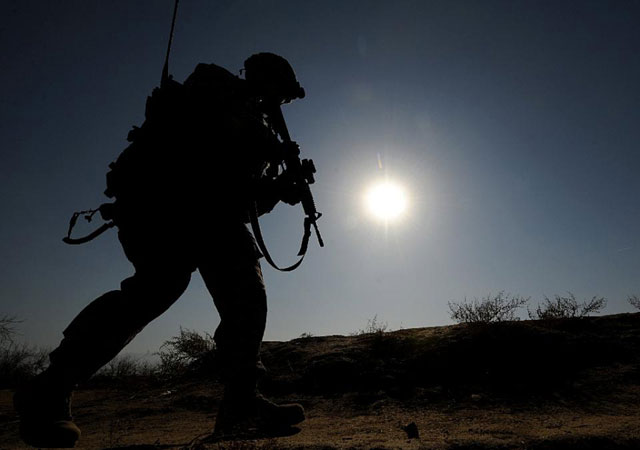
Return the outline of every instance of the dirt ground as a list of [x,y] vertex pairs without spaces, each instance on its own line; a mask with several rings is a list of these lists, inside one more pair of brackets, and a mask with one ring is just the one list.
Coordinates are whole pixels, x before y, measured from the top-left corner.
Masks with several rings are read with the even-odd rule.
[[[299,402],[306,408],[307,420],[300,425],[297,433],[288,436],[251,438],[212,443],[208,438],[213,428],[222,387],[216,382],[195,378],[169,384],[136,381],[98,384],[79,390],[74,397],[74,418],[84,434],[76,447],[84,449],[429,449],[463,450],[516,449],[526,450],[585,449],[599,450],[640,449],[640,313],[547,324],[520,323],[478,328],[459,326],[418,329],[364,336],[337,336],[295,340],[287,343],[265,343],[262,356],[274,375],[263,381],[264,392],[276,401]],[[0,449],[27,449],[18,438],[18,419],[11,406],[12,391],[3,389],[0,393]]]
[[[545,401],[544,406],[534,407],[487,405],[482,397],[475,396],[463,405],[454,404],[422,407],[408,407],[397,401],[382,399],[365,408],[354,407],[348,395],[342,398],[326,399],[312,398],[286,399],[300,401],[307,409],[307,418],[297,434],[285,437],[241,440],[216,443],[204,443],[214,424],[218,398],[211,392],[219,389],[190,384],[177,390],[149,389],[138,391],[104,389],[79,391],[74,398],[76,421],[84,432],[77,448],[96,449],[281,449],[331,449],[335,448],[382,449],[586,449],[640,449],[640,392],[631,393],[629,402],[614,404],[604,402],[579,407],[560,400],[555,404]],[[27,449],[18,439],[18,422],[11,408],[11,391],[0,391],[0,449]],[[412,422],[416,424],[420,438],[409,439],[404,427]]]

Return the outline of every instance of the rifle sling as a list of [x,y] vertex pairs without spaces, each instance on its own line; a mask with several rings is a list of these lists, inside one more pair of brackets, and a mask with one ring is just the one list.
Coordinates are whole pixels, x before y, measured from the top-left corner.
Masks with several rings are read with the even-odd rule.
[[90,241],[94,239],[98,236],[114,226],[116,225],[113,221],[104,224],[97,229],[91,233],[83,237],[79,238],[72,238],[69,236],[65,237],[62,239],[64,243],[72,245],[77,245],[85,243]]
[[[300,258],[297,262],[290,266],[282,268],[277,265],[272,258],[267,248],[262,235],[258,219],[256,202],[254,202],[249,212],[251,227],[258,246],[266,261],[274,268],[279,271],[287,272],[292,271],[299,267],[304,259],[308,247],[308,243],[311,233],[310,229],[311,223],[310,218],[305,218],[304,227],[304,233],[298,255]],[[104,224],[90,234],[80,238],[71,238],[70,235],[77,216],[73,217],[68,236],[62,239],[66,244],[75,245],[83,244],[94,239],[115,225],[113,221]]]
[[299,267],[303,260],[305,255],[310,234],[310,230],[307,231],[308,226],[310,229],[310,224],[307,226],[305,219],[305,235],[304,235],[299,254],[300,258],[297,262],[290,266],[282,268],[275,263],[266,247],[261,231],[258,219],[257,209],[257,205],[254,201],[252,205],[249,209],[250,222],[255,239],[260,250],[268,263],[274,268],[279,271],[287,272],[292,271]]

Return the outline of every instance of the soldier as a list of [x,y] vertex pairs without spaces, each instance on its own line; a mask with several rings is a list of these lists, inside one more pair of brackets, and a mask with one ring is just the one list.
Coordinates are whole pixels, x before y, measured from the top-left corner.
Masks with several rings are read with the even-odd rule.
[[122,282],[119,290],[107,292],[86,306],[64,331],[61,343],[50,355],[50,367],[13,398],[20,417],[20,434],[25,443],[39,447],[73,447],[80,436],[80,429],[71,421],[70,402],[72,390],[113,358],[151,321],[168,309],[186,289],[192,272],[199,271],[222,319],[214,335],[225,389],[215,427],[216,434],[232,434],[249,427],[267,429],[291,426],[304,420],[304,409],[298,404],[277,405],[262,397],[256,389],[257,378],[263,369],[259,355],[267,314],[266,294],[259,261],[261,255],[246,225],[249,209],[257,205],[258,214],[269,212],[280,199],[292,205],[300,201],[296,192],[274,169],[282,159],[282,145],[269,125],[268,115],[273,108],[305,95],[285,58],[269,53],[259,53],[245,60],[244,80],[213,64],[200,64],[182,85],[170,80],[148,98],[144,124],[129,134],[130,144],[111,167],[107,177],[107,195],[116,199],[115,203],[101,207],[101,214],[115,222],[124,252],[135,268],[135,274]]

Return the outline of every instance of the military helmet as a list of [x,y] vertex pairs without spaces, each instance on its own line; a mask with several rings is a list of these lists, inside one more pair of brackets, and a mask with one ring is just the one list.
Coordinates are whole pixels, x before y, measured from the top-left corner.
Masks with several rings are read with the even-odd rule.
[[275,54],[266,52],[254,54],[244,62],[245,78],[259,96],[266,99],[277,100],[281,103],[288,103],[296,98],[305,98],[305,92],[297,80],[294,71],[286,59]]

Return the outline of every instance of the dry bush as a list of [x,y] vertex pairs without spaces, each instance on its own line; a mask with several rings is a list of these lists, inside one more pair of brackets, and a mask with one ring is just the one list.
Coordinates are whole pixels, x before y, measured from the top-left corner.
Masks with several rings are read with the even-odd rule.
[[48,358],[49,350],[37,348],[25,345],[18,345],[11,342],[0,346],[0,388],[14,387],[19,383],[31,378],[43,371],[48,365]]
[[4,314],[0,318],[0,345],[4,345],[9,344],[13,342],[13,337],[15,334],[15,324],[22,322],[15,317]]
[[495,296],[489,295],[479,300],[477,298],[472,301],[466,299],[462,302],[449,302],[450,318],[458,323],[488,323],[519,320],[515,312],[530,300],[524,297],[511,295],[502,291]]
[[631,305],[640,310],[640,297],[636,295],[631,295],[628,300]]
[[574,295],[570,291],[566,297],[555,295],[553,301],[546,296],[543,305],[538,305],[535,311],[528,311],[529,317],[534,320],[546,320],[551,319],[585,317],[594,313],[598,313],[606,306],[607,302],[603,297],[594,296],[589,300],[579,303]]
[[157,366],[147,361],[143,361],[130,355],[119,355],[113,359],[97,372],[95,376],[100,378],[121,379],[140,376],[141,377],[153,377],[158,370]]
[[196,370],[208,364],[212,363],[215,353],[216,347],[213,337],[207,333],[202,335],[195,331],[180,328],[180,335],[174,337],[167,341],[162,345],[158,354],[160,358],[160,364],[159,371],[162,376],[170,378],[184,374],[190,369]]
[[377,315],[375,315],[372,319],[368,319],[366,327],[355,332],[350,335],[355,336],[369,334],[383,334],[388,330],[388,326],[387,322],[383,322],[378,320]]
[[44,370],[48,364],[48,350],[41,349],[23,344],[17,344],[13,339],[16,332],[15,325],[22,321],[14,317],[5,314],[0,317],[0,387],[15,387],[18,383],[31,378]]

